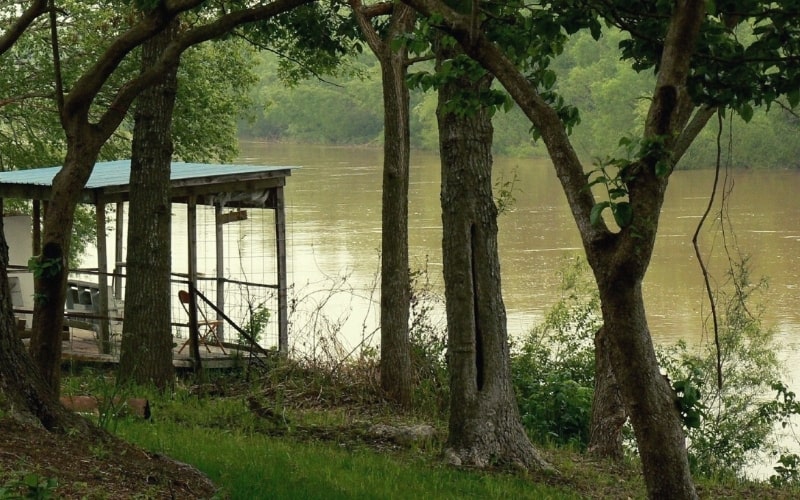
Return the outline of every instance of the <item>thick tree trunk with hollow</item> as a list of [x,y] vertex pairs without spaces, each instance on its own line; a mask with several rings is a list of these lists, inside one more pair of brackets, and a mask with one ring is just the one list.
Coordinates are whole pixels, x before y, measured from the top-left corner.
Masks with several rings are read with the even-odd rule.
[[[119,381],[151,384],[163,390],[172,387],[174,378],[170,305],[174,299],[170,296],[171,242],[170,169],[173,149],[171,124],[177,89],[176,67],[166,74],[163,82],[144,91],[137,99],[131,165],[129,218],[125,312],[118,377]],[[167,29],[141,46],[143,72],[157,61],[177,30],[177,23],[173,22]]]
[[[473,96],[488,89],[492,79],[485,77],[476,82],[469,77],[462,77],[439,89],[438,117],[442,168],[442,184],[443,260],[448,330],[448,354],[451,390],[449,433],[446,452],[452,463],[482,467],[498,462],[529,468],[548,467],[530,442],[522,425],[511,384],[505,310],[502,298],[497,240],[497,212],[492,193],[492,166],[491,149],[493,132],[490,115],[484,107],[471,114],[461,114],[450,104],[466,93]],[[438,60],[452,55],[440,51]]]

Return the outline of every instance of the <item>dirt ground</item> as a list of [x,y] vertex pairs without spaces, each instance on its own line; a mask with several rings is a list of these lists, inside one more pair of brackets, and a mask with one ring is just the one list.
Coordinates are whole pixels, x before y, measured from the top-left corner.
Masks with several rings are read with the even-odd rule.
[[[0,420],[0,498],[3,487],[15,487],[14,483],[23,480],[26,475],[38,474],[38,485],[49,478],[58,477],[58,484],[52,495],[57,498],[118,499],[138,498],[157,499],[200,499],[213,497],[216,489],[213,483],[196,468],[155,454],[150,454],[116,439],[91,442],[82,437],[55,435],[39,428],[5,418]],[[26,495],[30,487],[20,485],[15,493]]]

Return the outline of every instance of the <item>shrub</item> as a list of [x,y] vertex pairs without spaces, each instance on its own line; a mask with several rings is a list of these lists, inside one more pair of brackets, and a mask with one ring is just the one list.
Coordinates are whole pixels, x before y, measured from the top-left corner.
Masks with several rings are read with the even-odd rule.
[[534,441],[573,444],[584,450],[588,443],[592,401],[594,390],[594,334],[600,325],[599,300],[584,259],[574,258],[565,262],[561,271],[561,298],[547,313],[543,322],[532,329],[519,346],[514,347],[511,360],[512,378],[523,423]]
[[[727,281],[715,294],[718,314],[719,334],[719,356],[714,342],[708,342],[693,350],[682,342],[659,353],[661,363],[681,398],[685,398],[687,393],[698,393],[699,397],[691,412],[683,415],[687,431],[690,462],[694,472],[708,476],[739,476],[749,466],[766,453],[779,454],[780,448],[774,429],[777,423],[788,424],[790,415],[799,413],[793,394],[780,380],[783,368],[778,358],[773,340],[773,331],[763,327],[761,320],[762,307],[752,305],[757,295],[766,288],[766,280],[751,284],[749,276],[747,258],[731,264],[727,277]],[[718,359],[721,372],[722,387],[718,386]],[[769,394],[777,394],[771,400]]]

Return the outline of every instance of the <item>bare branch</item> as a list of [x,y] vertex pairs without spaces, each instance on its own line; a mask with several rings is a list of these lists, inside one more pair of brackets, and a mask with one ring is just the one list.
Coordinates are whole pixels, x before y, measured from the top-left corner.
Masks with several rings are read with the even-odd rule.
[[8,97],[6,98],[0,99],[0,108],[8,105],[17,103],[22,102],[29,99],[40,98],[51,98],[53,94],[47,93],[30,93],[17,96]]

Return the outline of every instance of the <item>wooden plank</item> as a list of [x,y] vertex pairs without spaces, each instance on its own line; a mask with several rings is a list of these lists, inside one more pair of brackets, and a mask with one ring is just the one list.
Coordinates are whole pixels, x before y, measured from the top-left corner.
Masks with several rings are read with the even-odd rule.
[[[219,225],[224,224],[241,221],[247,220],[248,214],[246,210],[240,210],[236,211],[232,211],[225,213],[220,213],[217,217],[217,221]],[[219,205],[215,205],[215,207],[219,207],[220,212],[222,208]]]

